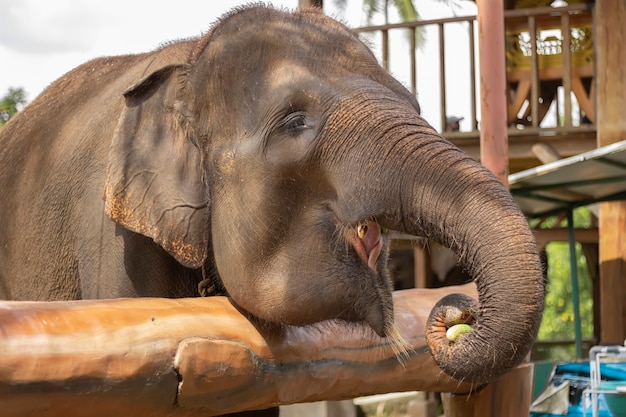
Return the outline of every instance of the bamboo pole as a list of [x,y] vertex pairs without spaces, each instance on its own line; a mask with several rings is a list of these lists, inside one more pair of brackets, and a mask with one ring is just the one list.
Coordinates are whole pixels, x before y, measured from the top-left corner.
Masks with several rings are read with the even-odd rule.
[[117,414],[151,416],[209,416],[301,402],[345,399],[365,395],[397,391],[422,390],[463,393],[472,388],[447,376],[435,365],[425,345],[424,334],[425,321],[433,305],[444,295],[455,292],[476,296],[474,284],[459,287],[399,291],[394,294],[397,327],[410,346],[410,352],[399,362],[389,340],[379,338],[368,327],[340,322],[329,322],[307,327],[287,327],[279,330],[250,321],[222,297],[187,299],[129,299],[59,302],[0,302],[0,408],[3,416],[108,416]]

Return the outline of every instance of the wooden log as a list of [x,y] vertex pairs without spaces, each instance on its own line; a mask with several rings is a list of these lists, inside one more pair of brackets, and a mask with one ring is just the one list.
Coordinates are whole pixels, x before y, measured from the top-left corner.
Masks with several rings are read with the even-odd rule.
[[470,395],[460,395],[452,393],[442,393],[442,401],[446,417],[497,417],[501,416],[514,417],[529,417],[532,394],[532,386],[534,371],[534,366],[528,362],[519,366],[495,382],[486,386],[482,390]]
[[224,297],[189,299],[129,299],[63,302],[0,302],[0,408],[3,416],[82,416],[129,415],[158,416],[215,415],[301,402],[348,399],[359,396],[397,391],[422,390],[464,393],[472,388],[447,376],[436,366],[425,346],[424,333],[425,321],[433,305],[444,295],[457,291],[476,297],[474,284],[426,290],[407,290],[394,293],[396,325],[411,349],[400,361],[395,355],[392,342],[377,336],[366,326],[341,322],[329,322],[307,327],[287,327],[280,330],[248,320]]

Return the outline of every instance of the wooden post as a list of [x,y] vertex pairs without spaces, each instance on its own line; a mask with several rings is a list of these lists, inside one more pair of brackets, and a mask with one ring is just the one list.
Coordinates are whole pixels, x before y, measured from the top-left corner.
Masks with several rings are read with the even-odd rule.
[[414,282],[415,288],[428,288],[432,287],[432,272],[430,262],[430,256],[427,248],[423,245],[418,245],[413,248],[414,254]]
[[[626,2],[622,0],[597,0],[595,4],[594,44],[596,64],[597,118],[597,128],[598,146],[604,146],[626,139],[626,119],[623,114],[626,107],[626,52],[623,47],[626,42]],[[622,344],[626,336],[626,311],[624,279],[626,275],[626,202],[601,203],[599,222],[600,238],[599,246],[600,278],[600,342],[606,344]]]
[[83,416],[86,409],[91,417],[119,415],[182,416],[213,416],[242,411],[263,409],[278,405],[325,400],[338,400],[388,392],[420,390],[461,393],[470,391],[470,386],[445,375],[436,365],[425,344],[425,321],[435,303],[445,294],[462,293],[477,297],[474,284],[458,287],[399,291],[394,294],[397,328],[408,344],[409,351],[397,357],[392,340],[379,338],[366,326],[336,321],[305,327],[286,327],[279,329],[247,320],[225,297],[185,299],[127,299],[60,302],[0,302],[0,414],[4,417],[44,416],[51,417]]
[[528,363],[520,366],[501,378],[497,383],[491,384],[471,396],[447,393],[442,394],[442,400],[447,417],[455,416],[476,417],[494,416],[519,417],[529,417],[529,405],[532,397],[533,365]]
[[479,42],[481,114],[480,131],[480,156],[482,164],[491,170],[505,186],[508,186],[508,148],[507,115],[506,79],[505,64],[505,35],[504,31],[503,0],[477,0],[478,13],[477,18]]

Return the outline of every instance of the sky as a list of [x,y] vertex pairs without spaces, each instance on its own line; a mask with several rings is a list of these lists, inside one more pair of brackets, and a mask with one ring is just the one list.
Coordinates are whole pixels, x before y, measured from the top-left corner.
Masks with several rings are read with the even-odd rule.
[[[91,59],[102,56],[146,52],[168,41],[202,35],[223,14],[232,8],[250,2],[239,0],[115,0],[0,0],[0,96],[4,95],[10,87],[21,87],[25,89],[28,101],[32,101],[50,83],[71,69]],[[346,10],[338,10],[334,0],[325,0],[325,13],[342,21],[352,27],[364,26],[366,22],[362,8],[362,0],[348,0]],[[445,0],[418,0],[416,4],[423,19],[433,19],[457,14],[460,10],[452,10]],[[424,98],[432,97],[427,89],[436,87],[422,69],[423,81],[420,94]],[[298,0],[272,0],[271,5],[292,10],[297,8]],[[438,123],[437,106],[434,102],[431,106],[433,110],[433,124]]]
[[[0,95],[4,95],[9,87],[22,87],[26,90],[29,101],[33,99],[51,82],[79,64],[100,56],[145,52],[151,50],[168,41],[200,35],[208,30],[218,17],[232,8],[248,2],[229,0],[166,0],[0,0]],[[298,0],[273,0],[272,5],[293,9],[297,7]]]
[[[166,42],[200,35],[206,32],[219,17],[233,8],[247,4],[252,1],[227,0],[122,0],[0,0],[0,95],[4,95],[10,87],[22,87],[26,90],[28,101],[32,100],[51,82],[78,65],[96,57],[149,51]],[[335,6],[333,0],[326,0],[325,12],[344,21],[359,22],[361,0],[350,0],[347,9],[341,13]],[[278,8],[293,10],[297,8],[298,0],[272,0],[270,4]]]

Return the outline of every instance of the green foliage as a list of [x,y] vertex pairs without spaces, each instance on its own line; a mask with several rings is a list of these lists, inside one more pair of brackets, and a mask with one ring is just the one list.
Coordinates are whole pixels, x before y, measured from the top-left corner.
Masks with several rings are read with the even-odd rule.
[[10,87],[7,92],[0,100],[0,128],[14,115],[23,108],[23,106],[27,103],[25,90],[22,88],[14,88]]
[[[572,283],[570,269],[570,254],[568,242],[551,242],[546,247],[548,262],[548,280],[544,314],[538,337],[539,341],[573,340],[575,333],[575,324]],[[576,243],[576,260],[578,279],[582,339],[594,337],[593,321],[593,289],[586,258],[581,245]],[[574,211],[574,225],[578,228],[591,228],[591,215],[588,208],[582,207]],[[574,355],[574,347],[552,349],[545,359],[572,359]],[[561,225],[562,221],[558,218],[554,217],[541,222],[531,222],[531,226],[539,226],[539,228],[550,228]]]
[[375,14],[382,13],[385,17],[385,22],[389,22],[388,16],[389,6],[392,5],[396,8],[402,21],[413,21],[418,20],[419,16],[417,11],[411,0],[386,0],[382,1],[378,0],[364,0],[363,6],[367,16],[368,22],[370,22]]
[[[385,24],[390,24],[390,19],[389,14],[392,7],[396,10],[398,15],[402,22],[406,22],[417,21],[421,19],[418,10],[415,6],[413,0],[362,0],[362,7],[367,19],[367,24],[372,24],[375,16],[382,13]],[[423,28],[419,27],[414,30],[414,37],[415,45],[422,45],[424,40]],[[336,6],[345,11],[348,0],[334,0]],[[411,41],[411,32],[407,31],[408,40]],[[455,1],[453,0],[439,0],[442,1]]]
[[[368,23],[371,23],[374,15],[381,13],[385,16],[385,22],[389,23],[388,15],[390,6],[394,6],[398,12],[398,14],[402,20],[406,22],[419,20],[419,14],[414,5],[412,0],[363,0],[363,9],[366,14]],[[347,4],[347,0],[335,0],[335,4],[340,8],[345,9]]]

